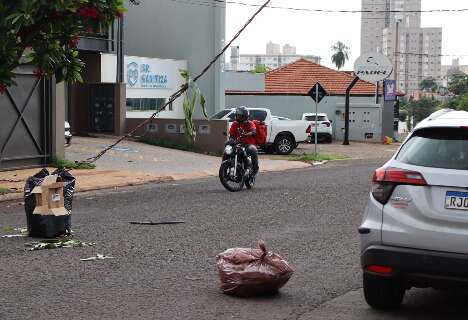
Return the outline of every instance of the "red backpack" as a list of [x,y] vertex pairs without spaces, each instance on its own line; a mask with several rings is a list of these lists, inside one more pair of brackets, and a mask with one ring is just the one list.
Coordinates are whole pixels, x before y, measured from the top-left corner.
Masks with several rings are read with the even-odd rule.
[[253,120],[254,125],[255,123],[256,129],[256,134],[255,138],[257,146],[258,145],[262,145],[266,144],[267,136],[267,127],[264,122],[256,120]]

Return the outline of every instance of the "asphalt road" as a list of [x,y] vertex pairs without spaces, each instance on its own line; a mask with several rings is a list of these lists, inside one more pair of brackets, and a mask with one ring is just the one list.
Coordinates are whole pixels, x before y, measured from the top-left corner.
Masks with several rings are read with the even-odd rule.
[[[260,175],[255,190],[233,194],[224,190],[215,178],[170,184],[151,185],[126,189],[78,194],[74,200],[73,225],[75,239],[97,242],[95,247],[62,249],[28,252],[24,250],[25,238],[0,239],[0,319],[282,319],[441,319],[467,319],[466,297],[427,290],[411,290],[400,313],[377,313],[368,308],[362,297],[357,227],[366,201],[372,171],[382,163],[378,161],[344,161],[320,167]],[[228,248],[255,246],[258,239],[266,240],[268,249],[288,259],[297,271],[278,295],[272,297],[243,299],[220,294],[215,259],[216,254]],[[25,226],[23,207],[17,203],[0,203],[0,226]],[[130,226],[129,220],[184,220],[186,224],[158,226]],[[113,256],[115,259],[81,263],[80,258],[88,257],[97,253]]]

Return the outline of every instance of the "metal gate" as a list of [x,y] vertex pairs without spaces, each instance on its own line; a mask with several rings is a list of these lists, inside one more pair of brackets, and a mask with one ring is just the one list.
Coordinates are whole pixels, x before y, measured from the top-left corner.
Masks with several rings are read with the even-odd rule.
[[39,166],[47,163],[50,153],[51,137],[52,133],[51,126],[52,88],[50,81],[42,81],[38,79],[33,75],[32,68],[23,68],[16,75],[15,81],[18,85],[9,87],[6,93],[0,96],[0,170],[12,169]]

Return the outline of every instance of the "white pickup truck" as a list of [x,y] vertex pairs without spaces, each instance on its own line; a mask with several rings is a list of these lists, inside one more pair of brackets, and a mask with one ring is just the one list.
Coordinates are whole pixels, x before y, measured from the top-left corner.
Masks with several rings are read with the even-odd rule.
[[[250,120],[256,120],[262,122],[266,125],[267,129],[266,144],[259,146],[262,150],[269,153],[275,150],[277,154],[284,155],[290,154],[297,146],[301,142],[306,142],[311,132],[311,127],[309,121],[299,120],[281,120],[276,117],[273,117],[270,110],[265,108],[248,108]],[[211,119],[227,120],[229,122],[229,126],[234,121],[235,115],[235,108],[225,109],[212,116]]]

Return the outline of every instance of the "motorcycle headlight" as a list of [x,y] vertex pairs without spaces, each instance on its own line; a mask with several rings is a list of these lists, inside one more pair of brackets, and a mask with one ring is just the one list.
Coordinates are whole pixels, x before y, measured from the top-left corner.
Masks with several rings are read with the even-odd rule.
[[231,155],[233,151],[233,147],[229,145],[225,147],[225,151],[224,151],[226,155]]

